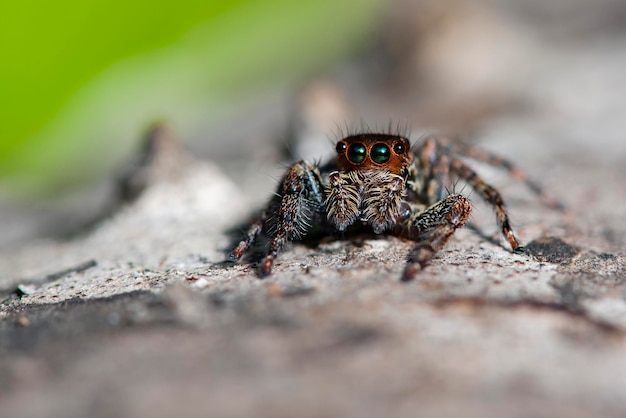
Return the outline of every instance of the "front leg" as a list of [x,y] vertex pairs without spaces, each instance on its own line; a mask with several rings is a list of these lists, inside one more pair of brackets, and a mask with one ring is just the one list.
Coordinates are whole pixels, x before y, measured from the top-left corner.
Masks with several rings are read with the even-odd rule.
[[412,207],[413,212],[399,234],[416,242],[414,246],[410,251],[402,278],[403,282],[412,280],[417,272],[425,267],[435,254],[443,248],[454,232],[465,224],[469,218],[472,207],[470,201],[462,195],[457,194],[448,196],[422,211],[416,206]]
[[290,166],[286,174],[280,183],[275,197],[271,200],[263,214],[256,222],[251,225],[245,237],[231,254],[230,259],[237,262],[256,240],[261,232],[267,235],[270,239],[268,251],[259,271],[260,276],[266,276],[271,273],[274,260],[287,242],[300,239],[310,230],[314,222],[320,221],[324,206],[324,192],[319,171],[314,165],[306,161],[301,161]]

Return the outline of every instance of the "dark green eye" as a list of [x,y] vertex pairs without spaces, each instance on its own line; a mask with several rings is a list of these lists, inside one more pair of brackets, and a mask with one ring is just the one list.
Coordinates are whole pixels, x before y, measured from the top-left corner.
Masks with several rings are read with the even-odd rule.
[[349,161],[353,163],[358,164],[364,161],[367,152],[366,148],[363,144],[358,143],[350,145],[348,149],[347,156]]
[[390,149],[387,145],[380,143],[382,144],[375,144],[371,149],[371,157],[372,161],[378,164],[383,164],[387,162],[390,158]]
[[338,142],[336,145],[336,152],[340,154],[344,153],[347,147],[345,142]]

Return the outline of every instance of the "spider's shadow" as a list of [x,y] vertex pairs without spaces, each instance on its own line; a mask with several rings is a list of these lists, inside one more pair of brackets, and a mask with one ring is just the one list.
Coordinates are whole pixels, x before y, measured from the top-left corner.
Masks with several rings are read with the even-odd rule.
[[484,232],[481,228],[472,222],[468,222],[465,227],[470,230],[484,240],[490,243],[503,249],[508,251],[507,247],[499,240],[494,237],[493,235],[489,235]]
[[[327,225],[316,228],[308,233],[303,239],[296,241],[297,245],[303,245],[310,249],[319,249],[320,245],[338,241],[345,241],[354,246],[362,246],[366,240],[384,239],[388,236],[385,234],[374,234],[364,226],[354,225],[345,232],[339,233],[331,227]],[[224,261],[214,264],[214,267],[224,269],[228,268],[237,262],[229,260],[230,252],[236,247],[244,236],[250,224],[258,219],[258,214],[248,218],[248,219],[229,229],[225,233],[229,239],[227,248],[220,248],[225,257]],[[261,264],[266,255],[270,240],[265,234],[261,233],[256,241],[248,250],[242,259],[243,262],[252,265],[256,268]],[[470,230],[484,240],[507,251],[507,249],[500,241],[493,236],[485,233],[480,227],[475,224],[470,222],[465,226]]]
[[[355,225],[349,227],[347,231],[340,233],[335,230],[329,225],[321,225],[308,232],[307,235],[300,240],[289,242],[304,246],[310,249],[319,249],[320,245],[331,243],[337,241],[345,241],[356,247],[362,246],[366,240],[385,239],[387,235],[383,234],[375,234],[365,226]],[[216,267],[227,268],[235,263],[229,259],[230,252],[237,246],[245,235],[246,231],[250,224],[258,219],[258,217],[253,216],[248,219],[229,229],[225,233],[229,239],[228,247],[221,249],[225,257],[225,261],[215,264]],[[267,254],[267,249],[271,240],[265,234],[261,233],[254,244],[247,250],[242,259],[243,263],[248,263],[258,266],[263,260]]]

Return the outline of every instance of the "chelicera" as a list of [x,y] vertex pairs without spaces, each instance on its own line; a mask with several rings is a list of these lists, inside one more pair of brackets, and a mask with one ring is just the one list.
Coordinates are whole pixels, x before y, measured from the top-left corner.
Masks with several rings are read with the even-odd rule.
[[324,165],[319,165],[303,160],[291,165],[282,179],[276,192],[261,215],[249,228],[243,239],[230,255],[232,261],[239,261],[262,234],[270,241],[259,271],[261,277],[270,275],[276,258],[288,242],[300,240],[314,230],[343,233],[364,227],[376,234],[387,234],[401,237],[413,242],[401,279],[410,281],[446,244],[452,235],[468,221],[473,206],[466,196],[450,192],[458,180],[466,181],[495,211],[496,219],[502,233],[515,253],[523,253],[523,248],[511,227],[508,212],[500,192],[486,182],[459,157],[464,156],[488,163],[507,170],[512,176],[527,183],[534,192],[544,197],[551,206],[559,207],[558,203],[545,195],[540,187],[528,180],[522,171],[506,160],[472,146],[466,146],[430,136],[423,139],[417,147],[412,148],[408,138],[401,135],[382,133],[362,133],[345,137],[335,144],[336,158]]

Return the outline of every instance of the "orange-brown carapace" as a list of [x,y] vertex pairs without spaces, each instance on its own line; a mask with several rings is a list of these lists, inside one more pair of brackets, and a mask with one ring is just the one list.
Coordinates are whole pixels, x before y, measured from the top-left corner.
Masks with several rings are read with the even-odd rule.
[[336,145],[336,149],[338,156],[338,166],[341,171],[370,170],[385,169],[394,174],[401,174],[412,161],[413,155],[410,149],[410,144],[408,140],[402,136],[387,134],[376,134],[366,133],[349,136],[339,141]]

